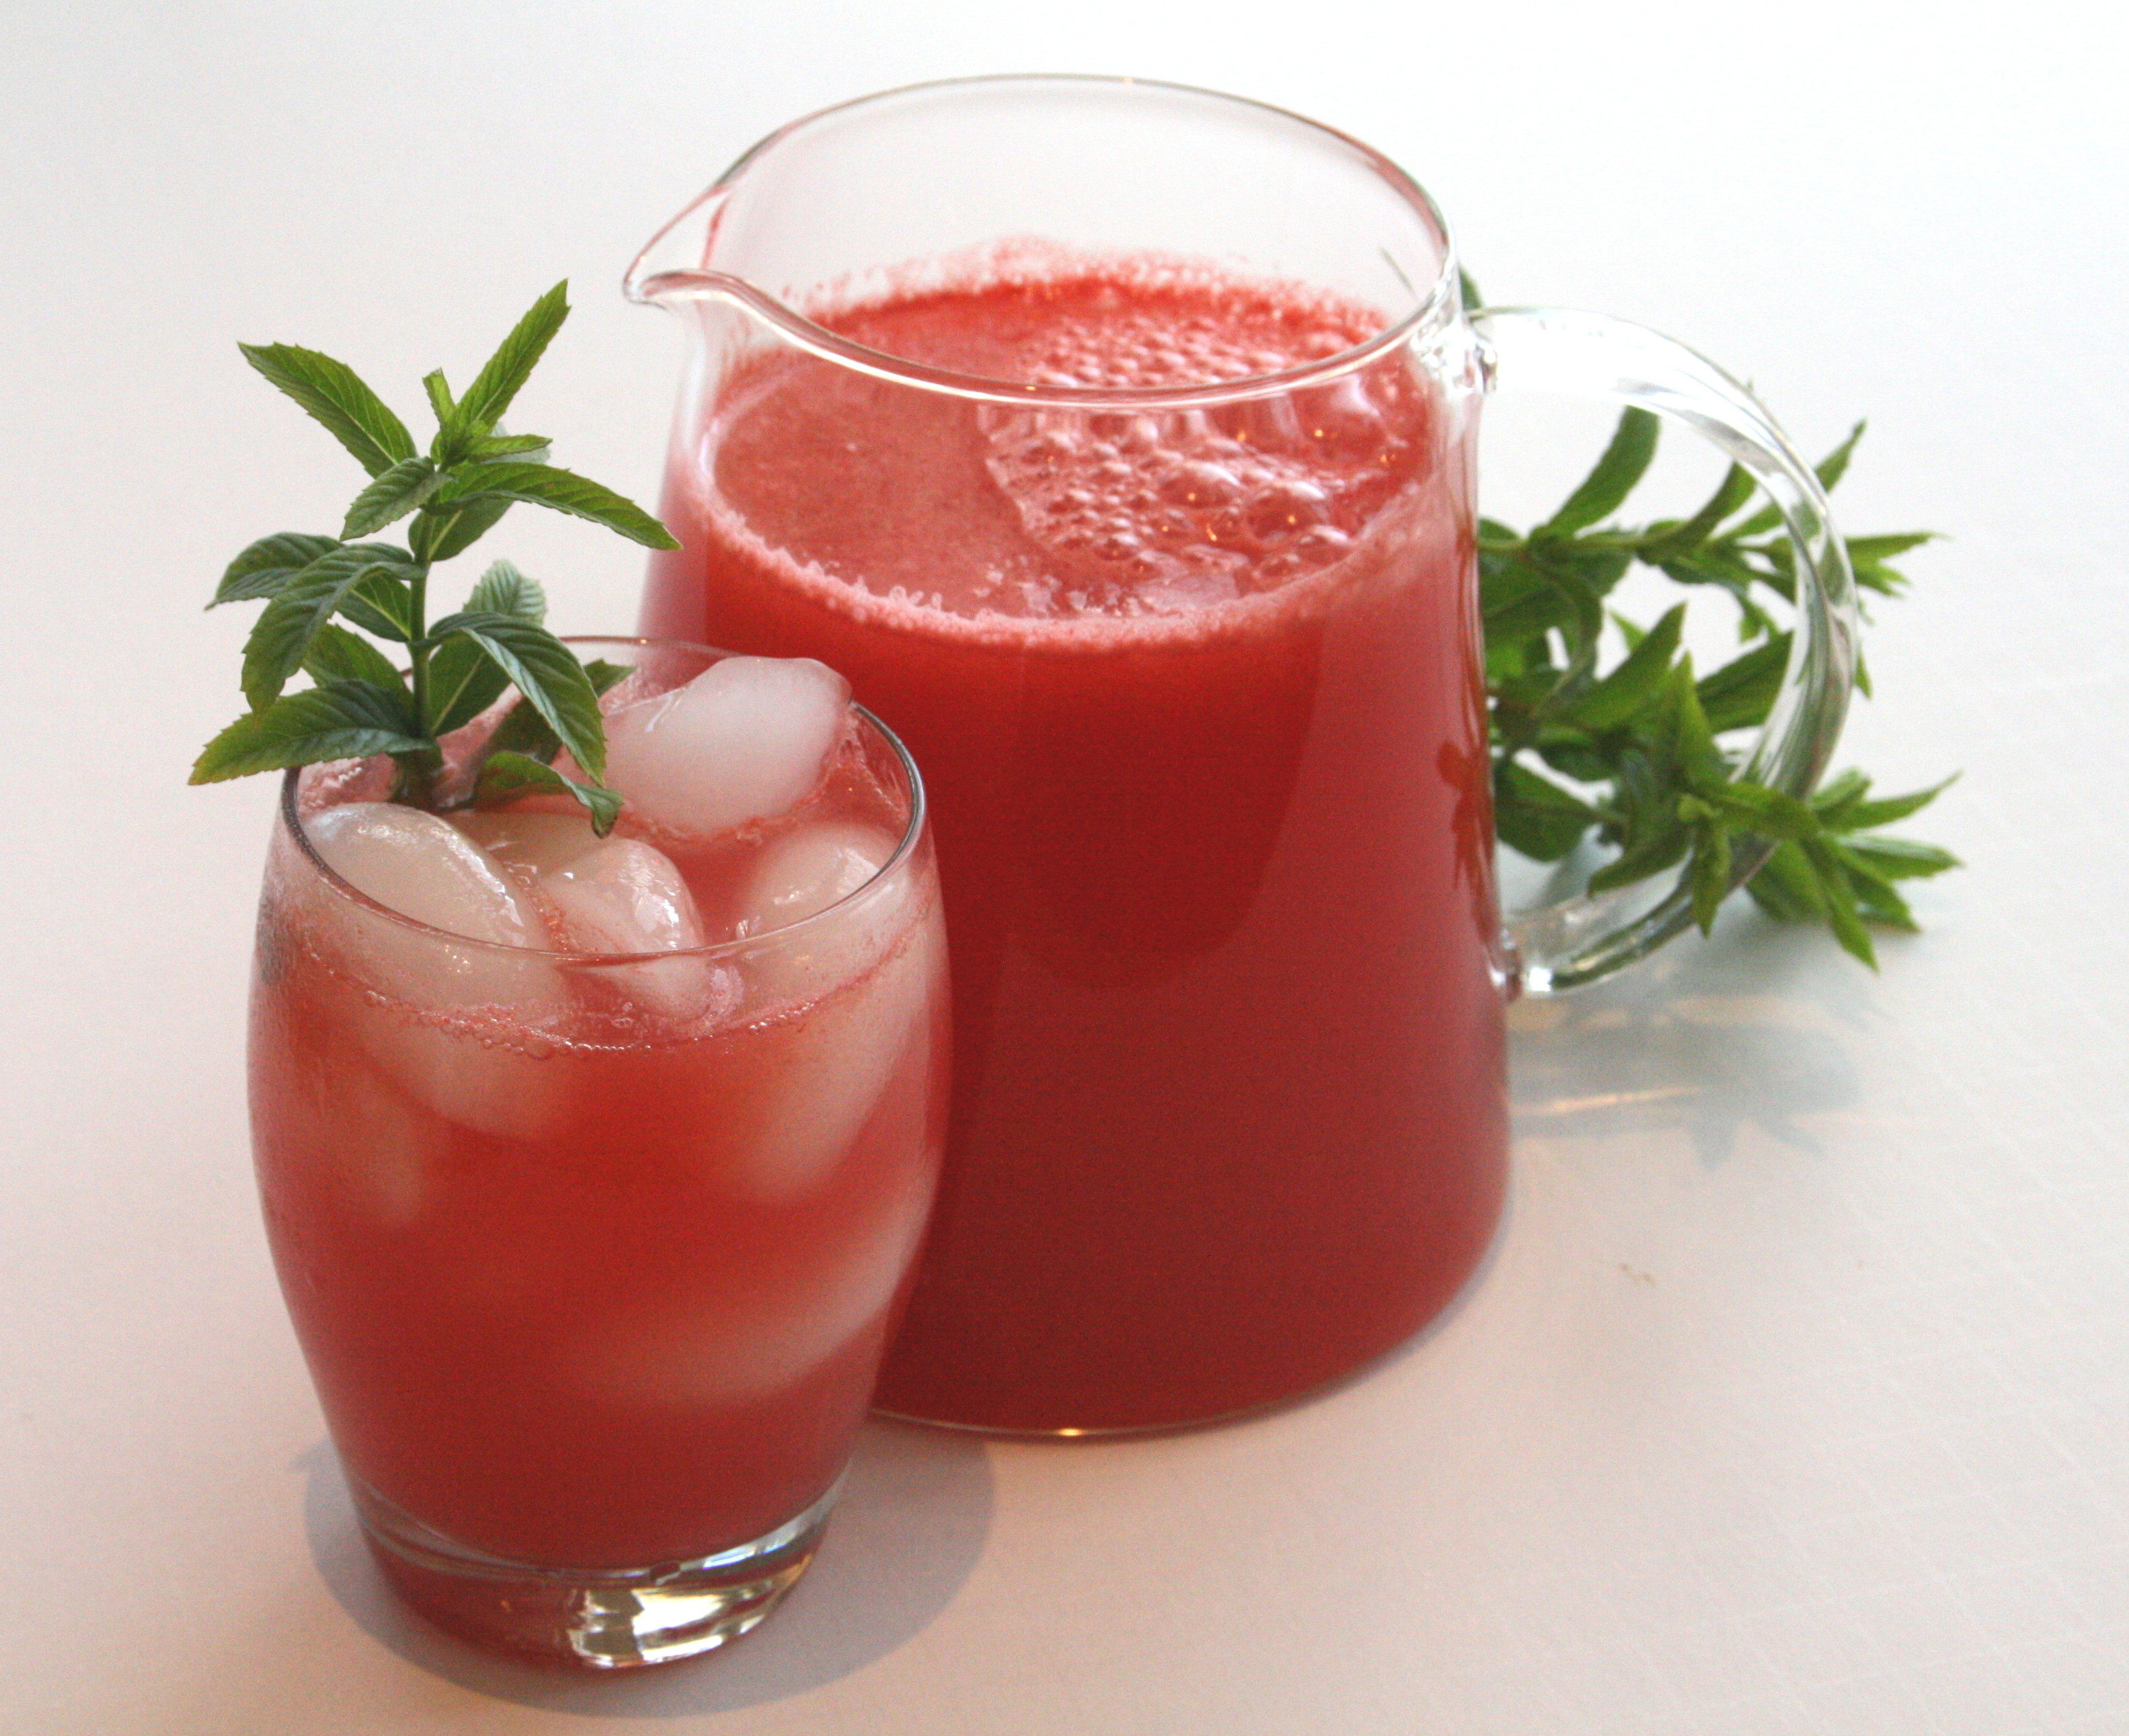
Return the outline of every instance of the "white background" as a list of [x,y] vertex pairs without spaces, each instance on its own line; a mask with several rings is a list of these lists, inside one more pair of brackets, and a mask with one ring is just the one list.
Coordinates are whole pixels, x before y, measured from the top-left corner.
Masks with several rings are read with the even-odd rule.
[[[1097,0],[1048,8],[846,1],[130,5],[11,0],[0,20],[0,583],[12,800],[5,844],[7,1206],[0,1218],[0,1730],[24,1736],[360,1732],[1372,1733],[1938,1736],[2129,1731],[2129,1163],[2122,921],[2129,563],[2129,148],[2123,25],[2095,7],[1863,3],[1213,7]],[[1299,109],[1380,145],[1436,193],[1491,298],[1595,307],[1665,328],[1750,378],[1813,452],[1867,412],[1873,430],[1836,501],[1850,530],[1942,529],[1866,641],[1879,697],[1852,722],[1845,754],[1901,788],[1963,767],[1965,780],[1908,830],[1956,848],[1971,866],[1919,892],[1926,935],[1885,944],[1881,976],[1744,913],[1615,986],[1516,1016],[1517,1172],[1509,1221],[1481,1282],[1421,1344],[1341,1391],[1253,1424],[1153,1443],[1065,1449],[874,1429],[817,1570],[771,1626],[726,1657],[645,1680],[578,1683],[481,1661],[397,1614],[361,1562],[254,1220],[241,1092],[243,988],[271,782],[186,790],[190,754],[231,715],[243,611],[199,612],[223,562],[256,534],[333,521],[352,467],[240,364],[236,340],[296,340],[344,356],[410,410],[429,366],[464,377],[537,291],[568,275],[579,311],[520,410],[574,468],[654,496],[678,337],[615,288],[636,245],[761,131],[822,103],[918,78],[1025,69],[1135,73],[1233,89]],[[521,510],[497,540],[549,580],[565,630],[626,626],[639,568],[624,545]],[[1497,507],[1542,507],[1602,429],[1523,407],[1493,419]]]

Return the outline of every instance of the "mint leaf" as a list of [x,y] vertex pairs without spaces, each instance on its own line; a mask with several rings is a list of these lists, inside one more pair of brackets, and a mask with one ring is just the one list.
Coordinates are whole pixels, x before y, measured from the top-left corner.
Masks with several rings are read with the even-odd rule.
[[1598,892],[1628,885],[1675,865],[1684,858],[1693,842],[1692,831],[1674,821],[1650,827],[1643,837],[1631,843],[1621,857],[1592,875],[1588,884],[1589,892]]
[[253,367],[329,430],[373,477],[415,455],[414,442],[402,422],[349,367],[318,352],[289,345],[239,345],[240,350]]
[[485,570],[467,599],[466,610],[470,612],[491,612],[513,616],[538,624],[544,620],[548,603],[542,587],[507,560],[497,560]]
[[[1813,468],[1822,488],[1830,493],[1845,474],[1859,441],[1867,429],[1867,421],[1858,421],[1841,444]],[[1729,535],[1733,539],[1761,535],[1776,530],[1782,523],[1779,509],[1770,504],[1730,530]]]
[[379,474],[358,496],[348,511],[341,533],[349,540],[369,535],[418,508],[437,489],[444,478],[431,459],[414,456],[396,464]]
[[1719,907],[1730,893],[1733,861],[1729,834],[1718,824],[1704,826],[1698,831],[1691,869],[1692,916],[1703,935],[1711,933]]
[[1867,421],[1858,421],[1846,440],[1815,467],[1815,473],[1822,488],[1829,492],[1836,488],[1846,473],[1855,449],[1867,429]]
[[271,702],[302,665],[317,633],[339,609],[357,583],[374,573],[394,575],[396,551],[379,544],[352,544],[336,546],[291,578],[268,604],[245,642],[241,681],[244,692],[255,711]]
[[[561,751],[562,742],[541,716],[529,702],[521,699],[501,720],[487,743],[489,752],[513,751],[549,763]],[[594,659],[583,666],[595,694],[602,696],[633,672],[630,666]]]
[[1609,516],[1621,506],[1646,471],[1656,449],[1660,424],[1653,412],[1631,407],[1622,412],[1611,441],[1593,468],[1554,516],[1532,534],[1536,538],[1565,538]]
[[1816,878],[1827,922],[1842,948],[1873,970],[1877,968],[1874,949],[1863,920],[1856,892],[1841,863],[1822,840],[1800,841],[1802,849]]
[[1845,539],[1845,544],[1852,561],[1874,563],[1893,558],[1939,539],[1936,533],[1919,532]]
[[[429,690],[436,731],[440,738],[473,721],[496,702],[511,683],[512,676],[475,638],[455,635],[438,645],[430,663]],[[537,625],[544,617],[547,602],[542,587],[507,560],[492,563],[468,597],[467,613],[507,615]]]
[[510,497],[483,496],[443,506],[434,495],[416,517],[410,532],[410,545],[421,560],[430,564],[454,557],[488,533],[514,502]]
[[1496,831],[1499,840],[1527,858],[1540,862],[1558,861],[1570,853],[1601,816],[1587,802],[1519,763],[1507,760],[1495,765],[1494,777]]
[[1842,870],[1855,895],[1860,915],[1866,923],[1915,933],[1918,927],[1908,906],[1888,876],[1882,874],[1865,856],[1838,844],[1829,844],[1829,853]]
[[208,607],[233,602],[257,600],[275,595],[290,578],[321,555],[341,545],[336,539],[285,531],[262,538],[250,545],[230,564]]
[[195,763],[189,782],[199,784],[328,760],[422,750],[432,744],[415,731],[406,694],[391,693],[360,681],[345,679],[284,697],[229,725],[210,742]]
[[1668,763],[1689,787],[1721,783],[1728,775],[1728,765],[1713,740],[1712,730],[1699,699],[1689,654],[1671,668],[1665,692],[1664,711],[1657,740]]
[[1691,549],[1703,542],[1719,526],[1751,499],[1757,486],[1750,474],[1734,462],[1712,495],[1691,518],[1669,528],[1642,547],[1642,559],[1654,560],[1665,553],[1677,554]]
[[[439,424],[439,445],[441,448],[443,430],[450,426],[455,413],[455,403],[443,371],[436,369],[423,377],[422,384],[432,412]],[[432,456],[441,459],[443,454],[441,449],[432,449]]]
[[1799,845],[1785,842],[1779,845],[1746,883],[1746,891],[1757,904],[1779,921],[1806,923],[1824,920],[1825,905],[1815,877]]
[[428,695],[435,734],[440,739],[472,721],[495,703],[511,684],[508,673],[488,655],[482,645],[469,637],[454,636],[436,648],[428,664]]
[[1779,689],[1789,654],[1791,635],[1784,631],[1774,635],[1700,681],[1698,692],[1711,729],[1717,734],[1764,723]]
[[1906,818],[1928,805],[1955,780],[1957,774],[1924,790],[1901,796],[1860,802],[1843,812],[1841,823],[1844,830],[1869,830]]
[[602,838],[610,833],[623,806],[622,797],[602,784],[590,784],[571,778],[542,761],[512,750],[492,752],[481,765],[474,794],[476,805],[490,806],[532,792],[564,792],[574,797],[588,810],[594,832]]
[[301,667],[320,686],[340,680],[358,680],[388,692],[405,692],[404,678],[392,661],[368,640],[337,625],[328,624],[318,629]]
[[625,498],[586,478],[554,466],[502,460],[469,464],[456,469],[433,500],[430,510],[440,513],[452,506],[483,501],[525,502],[541,505],[600,523],[649,548],[670,549],[680,546],[660,521]]
[[410,643],[420,636],[412,592],[405,576],[413,570],[410,556],[403,561],[375,568],[359,581],[343,599],[341,613],[364,630],[397,642]]
[[1887,880],[1933,876],[1963,865],[1959,858],[1941,847],[1903,839],[1874,836],[1844,836],[1837,846],[1845,859],[1859,858],[1874,872]]
[[504,671],[581,767],[594,778],[603,776],[605,758],[603,725],[596,693],[585,671],[566,645],[541,625],[516,616],[491,612],[461,612],[436,623],[431,637],[439,645],[458,635],[474,643]]
[[455,429],[469,433],[487,433],[499,421],[568,316],[565,280],[555,285],[523,316],[460,397],[452,420]]
[[1599,731],[1622,724],[1646,707],[1664,683],[1684,625],[1685,605],[1674,606],[1636,644],[1627,657],[1568,709],[1568,720],[1584,730]]
[[491,434],[477,437],[471,443],[469,456],[478,459],[543,454],[538,461],[545,462],[544,455],[550,449],[551,441],[545,435]]
[[1738,826],[1772,839],[1807,843],[1821,839],[1824,832],[1818,817],[1809,806],[1784,792],[1750,782],[1741,781],[1727,783],[1706,798],[1717,810]]

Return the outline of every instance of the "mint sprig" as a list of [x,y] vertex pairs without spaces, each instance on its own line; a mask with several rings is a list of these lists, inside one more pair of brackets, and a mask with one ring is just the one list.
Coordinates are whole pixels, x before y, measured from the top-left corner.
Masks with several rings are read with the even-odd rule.
[[[457,801],[496,802],[534,790],[564,792],[583,804],[602,835],[613,825],[622,799],[604,784],[605,740],[598,697],[626,671],[608,664],[585,665],[543,625],[547,602],[541,587],[506,561],[489,565],[460,611],[429,620],[431,569],[469,547],[517,502],[536,504],[603,525],[648,548],[678,547],[658,520],[603,485],[546,463],[547,437],[502,433],[498,424],[567,316],[566,283],[559,283],[522,318],[460,398],[437,370],[422,382],[438,430],[425,454],[398,415],[343,362],[296,345],[239,346],[250,364],[334,435],[370,478],[350,504],[338,536],[283,531],[257,540],[231,561],[209,606],[247,601],[266,605],[245,644],[241,682],[250,710],[209,742],[191,773],[196,783],[382,752],[395,760],[394,800],[438,807],[442,737],[479,716],[514,686],[522,697],[489,742]],[[404,544],[369,540],[407,520]],[[566,749],[582,776],[563,773],[552,763]],[[400,647],[406,665],[364,636],[364,633]],[[299,673],[313,685],[287,691]]]
[[[1498,838],[1522,855],[1541,862],[1560,862],[1592,837],[1618,853],[1589,878],[1589,891],[1602,892],[1686,863],[1695,920],[1704,932],[1734,891],[1732,868],[1742,839],[1768,840],[1774,851],[1742,889],[1778,920],[1824,924],[1846,951],[1875,968],[1871,925],[1909,930],[1917,925],[1896,882],[1959,866],[1951,853],[1878,830],[1925,807],[1946,784],[1898,797],[1873,797],[1869,779],[1851,769],[1801,801],[1740,776],[1748,740],[1724,740],[1763,725],[1780,687],[1792,639],[1783,621],[1796,597],[1793,555],[1773,508],[1749,511],[1756,487],[1736,464],[1698,512],[1636,529],[1607,524],[1640,483],[1657,449],[1658,418],[1635,407],[1623,412],[1607,449],[1557,513],[1527,534],[1482,519],[1479,553]],[[1741,654],[1703,678],[1681,646],[1688,606],[1682,602],[1646,626],[1610,609],[1609,595],[1636,564],[1652,567],[1680,586],[1724,593],[1737,611]],[[1846,539],[1858,585],[1884,597],[1898,596],[1908,581],[1889,562],[1932,540],[1930,532]],[[1838,483],[1865,430],[1862,422],[1816,469],[1827,490]],[[1602,661],[1607,623],[1627,648],[1607,667]]]

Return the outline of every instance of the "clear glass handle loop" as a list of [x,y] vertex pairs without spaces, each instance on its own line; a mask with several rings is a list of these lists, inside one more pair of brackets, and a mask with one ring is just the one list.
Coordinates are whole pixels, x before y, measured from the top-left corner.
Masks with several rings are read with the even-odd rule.
[[[1752,474],[1777,506],[1795,551],[1798,587],[1793,644],[1782,687],[1742,775],[1801,799],[1810,792],[1827,766],[1844,719],[1854,676],[1857,620],[1852,573],[1817,477],[1765,409],[1744,386],[1698,354],[1645,327],[1598,315],[1556,309],[1488,308],[1472,315],[1488,390],[1503,386],[1590,396],[1652,411],[1688,424]],[[1543,995],[1588,983],[1652,952],[1691,923],[1691,889],[1683,870],[1674,881],[1659,878],[1603,893],[1579,895],[1507,918],[1506,937],[1522,992]],[[1769,843],[1736,849],[1732,885],[1741,883],[1772,852]]]

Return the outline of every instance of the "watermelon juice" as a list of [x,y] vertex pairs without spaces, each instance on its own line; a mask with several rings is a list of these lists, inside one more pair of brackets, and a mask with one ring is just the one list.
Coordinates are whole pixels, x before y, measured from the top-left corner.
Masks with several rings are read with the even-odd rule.
[[[447,820],[373,801],[387,768],[345,764],[290,777],[266,878],[251,1032],[254,1141],[270,1242],[296,1327],[372,1543],[403,1591],[478,1637],[539,1648],[553,1635],[517,1630],[450,1576],[470,1561],[492,1605],[501,1568],[619,1571],[692,1562],[751,1543],[814,1509],[834,1488],[863,1413],[930,1204],[944,1120],[945,963],[935,878],[916,789],[878,731],[854,721],[817,789],[777,817],[695,838],[626,815],[615,839],[598,845],[578,816],[534,804]],[[497,883],[462,928],[446,933],[372,901],[349,848],[425,829]],[[509,945],[478,925],[497,913],[532,924]],[[603,1662],[640,1662],[641,1618]],[[685,933],[655,931],[660,903],[684,908]],[[615,922],[652,923],[631,942]]]
[[[1486,729],[1476,616],[1470,403],[1400,348],[1341,368],[1330,361],[1383,327],[1372,311],[1327,293],[1151,259],[1059,259],[1015,269],[910,274],[907,288],[808,307],[820,324],[917,369],[877,374],[799,350],[726,342],[681,403],[664,513],[685,549],[654,559],[643,630],[833,663],[925,764],[954,935],[955,1083],[945,1179],[907,1317],[883,1377],[889,1410],[979,1427],[1070,1431],[1175,1425],[1272,1403],[1346,1373],[1407,1338],[1453,1295],[1487,1246],[1503,1193],[1505,1099]],[[1030,402],[926,389],[926,369],[1040,388],[1107,388],[1122,399]],[[1313,368],[1307,380],[1162,401],[1160,389],[1247,381]]]

